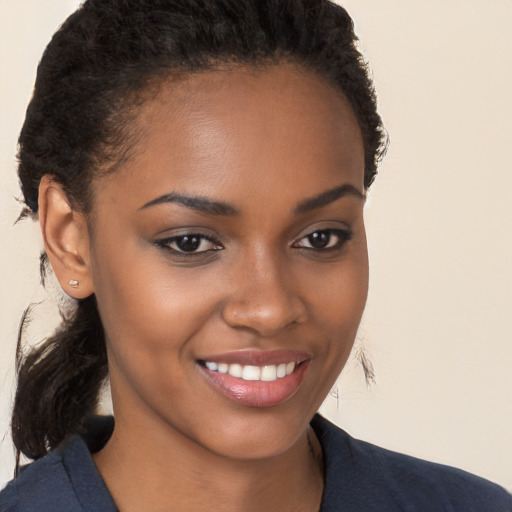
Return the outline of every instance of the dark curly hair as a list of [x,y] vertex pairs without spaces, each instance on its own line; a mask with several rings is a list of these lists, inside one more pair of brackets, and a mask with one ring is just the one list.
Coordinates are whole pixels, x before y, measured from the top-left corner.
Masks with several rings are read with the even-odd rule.
[[[364,185],[367,189],[375,178],[377,166],[385,150],[386,136],[377,110],[374,90],[366,63],[358,50],[352,20],[344,9],[327,0],[87,0],[59,29],[46,49],[39,65],[35,87],[19,140],[19,175],[27,211],[36,215],[38,208],[38,186],[43,175],[50,174],[62,185],[74,207],[87,214],[91,210],[90,183],[99,173],[112,172],[127,157],[136,140],[127,127],[152,85],[170,77],[177,80],[192,73],[225,65],[263,66],[271,63],[290,62],[327,80],[343,93],[352,107],[361,129],[365,155]],[[41,345],[24,354],[18,349],[18,384],[12,418],[12,433],[16,448],[30,458],[40,458],[70,434],[80,432],[85,418],[95,411],[100,389],[108,374],[104,332],[93,296],[78,302],[76,312],[65,318],[59,329]]]

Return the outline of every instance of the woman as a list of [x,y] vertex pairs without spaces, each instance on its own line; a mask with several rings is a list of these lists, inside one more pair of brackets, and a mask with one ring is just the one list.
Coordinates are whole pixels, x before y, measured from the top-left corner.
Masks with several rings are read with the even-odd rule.
[[[315,414],[347,360],[366,301],[368,275],[363,206],[386,142],[366,66],[356,48],[351,19],[343,9],[325,1],[198,1],[88,0],[57,32],[41,61],[34,94],[20,138],[20,177],[27,207],[40,221],[47,257],[63,290],[77,301],[77,307],[54,336],[22,361],[12,423],[14,443],[22,453],[36,460],[1,493],[0,510],[419,510],[510,510],[512,501],[502,489],[468,474],[395,454],[355,440]],[[99,392],[107,374],[110,380],[115,420],[93,417]]]

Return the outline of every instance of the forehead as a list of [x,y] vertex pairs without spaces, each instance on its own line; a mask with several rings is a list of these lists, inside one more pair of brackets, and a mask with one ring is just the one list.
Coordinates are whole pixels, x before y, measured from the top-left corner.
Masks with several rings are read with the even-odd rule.
[[134,117],[132,129],[138,141],[130,160],[108,178],[117,189],[126,185],[137,193],[129,197],[142,204],[163,193],[176,191],[223,198],[235,204],[243,199],[244,194],[268,196],[269,189],[279,188],[284,201],[288,192],[310,196],[342,182],[348,182],[363,191],[364,155],[361,133],[353,112],[344,96],[324,79],[290,64],[282,64],[258,68],[240,67],[196,73],[179,82],[168,80],[161,83],[156,94],[141,106]]

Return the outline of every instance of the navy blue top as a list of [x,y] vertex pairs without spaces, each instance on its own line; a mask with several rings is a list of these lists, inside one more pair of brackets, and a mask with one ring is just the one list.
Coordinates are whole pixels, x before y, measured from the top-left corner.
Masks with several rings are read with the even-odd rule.
[[[320,512],[512,512],[512,496],[495,484],[460,470],[395,453],[355,439],[317,414],[311,424],[322,446],[325,466],[325,487]],[[89,426],[88,435],[84,438],[77,436],[71,438],[50,454],[24,468],[19,477],[9,483],[0,494],[0,512],[117,512],[117,508],[94,464],[91,453],[100,449],[110,436],[113,428],[113,419],[109,417],[97,418]]]

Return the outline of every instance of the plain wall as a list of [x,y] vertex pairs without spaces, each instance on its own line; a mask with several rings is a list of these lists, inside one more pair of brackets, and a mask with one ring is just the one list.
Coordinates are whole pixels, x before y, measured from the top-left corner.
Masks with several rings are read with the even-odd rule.
[[[355,436],[400,451],[463,468],[491,479],[512,490],[512,322],[512,214],[510,198],[512,187],[512,30],[512,2],[508,0],[422,0],[349,0],[342,2],[354,17],[361,44],[374,72],[381,110],[392,143],[366,207],[371,269],[370,295],[357,344],[364,345],[376,370],[376,383],[368,390],[356,359],[349,361],[336,389],[323,406],[324,413]],[[46,299],[39,284],[38,259],[41,244],[37,226],[29,221],[12,226],[21,208],[14,199],[20,195],[15,174],[16,141],[34,80],[37,62],[53,31],[78,4],[77,0],[3,0],[0,4],[0,384],[0,486],[12,477],[13,452],[8,433],[14,374],[14,359],[18,322],[27,303]],[[38,307],[30,333],[33,339],[42,338],[56,319],[49,300]]]

